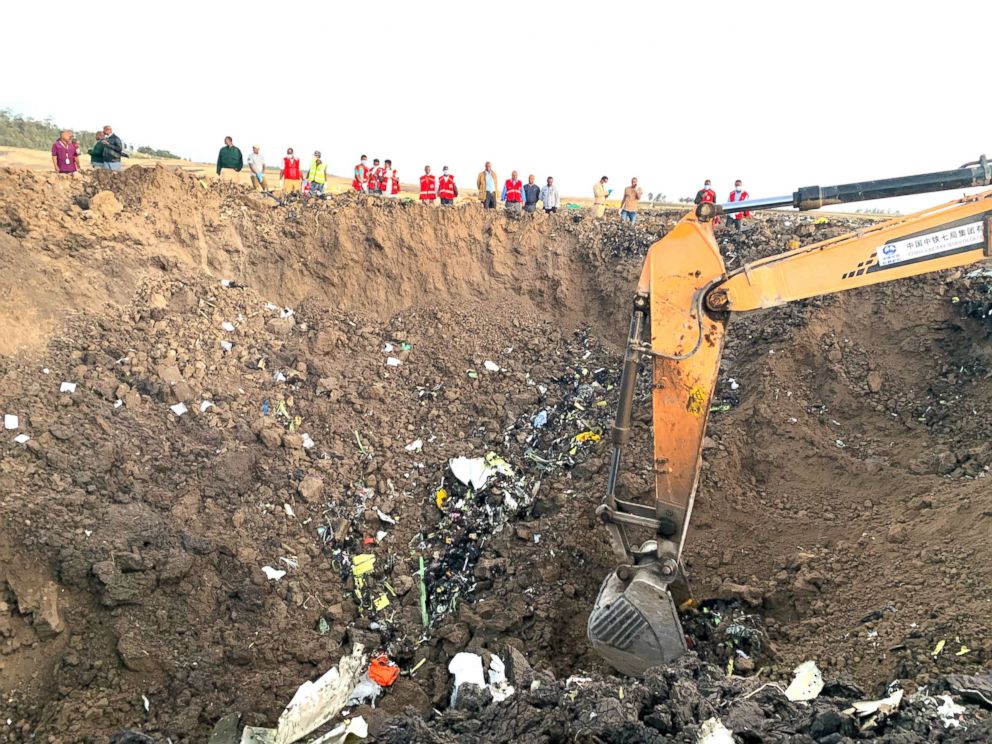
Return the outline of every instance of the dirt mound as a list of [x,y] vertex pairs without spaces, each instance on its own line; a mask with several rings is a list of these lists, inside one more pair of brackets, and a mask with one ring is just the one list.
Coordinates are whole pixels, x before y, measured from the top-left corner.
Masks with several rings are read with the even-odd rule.
[[[933,690],[942,674],[988,667],[991,497],[984,486],[992,453],[985,443],[990,410],[985,325],[961,310],[981,301],[979,284],[958,275],[930,277],[738,318],[732,326],[686,561],[697,596],[731,599],[761,621],[761,651],[698,628],[699,654],[722,671],[693,661],[642,685],[619,682],[629,697],[617,704],[607,670],[585,645],[585,619],[612,558],[592,512],[601,497],[609,453],[601,436],[610,424],[631,292],[645,250],[678,216],[646,215],[636,230],[574,214],[516,221],[471,205],[445,211],[352,195],[290,204],[168,170],[132,168],[75,182],[0,169],[0,254],[11,268],[0,316],[11,328],[0,358],[0,409],[19,418],[1,448],[0,567],[0,628],[0,674],[5,683],[0,740],[99,741],[130,727],[161,741],[203,741],[219,718],[239,710],[248,724],[272,725],[298,684],[327,670],[355,642],[386,651],[407,673],[368,715],[381,737],[424,731],[422,741],[492,740],[546,714],[545,740],[691,740],[701,723],[748,693],[741,674],[788,680],[796,663],[815,657],[829,679],[850,678],[879,698],[893,679]],[[508,701],[421,722],[451,696],[447,662],[458,651],[511,653],[519,654],[546,682]],[[743,234],[719,237],[728,259],[742,261],[848,229],[847,221],[768,217]],[[648,493],[650,439],[646,377],[622,489],[633,496]],[[488,488],[469,492],[448,466],[457,457],[481,458],[492,474]],[[796,732],[810,732],[815,710],[761,697],[762,717],[772,710]],[[654,710],[685,687],[687,714]],[[589,695],[561,681],[575,674],[593,676]],[[409,705],[419,712],[399,729],[387,719]],[[778,741],[757,724],[750,741]],[[732,659],[737,677],[721,682]]]

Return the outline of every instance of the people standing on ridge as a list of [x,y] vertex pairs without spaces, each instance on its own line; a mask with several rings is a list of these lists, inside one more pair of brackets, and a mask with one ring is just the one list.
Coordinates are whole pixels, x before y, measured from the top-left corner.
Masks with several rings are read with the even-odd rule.
[[491,162],[486,161],[484,170],[480,172],[477,178],[477,189],[479,196],[484,208],[489,209],[496,209],[496,193],[497,175],[492,169]]
[[118,172],[121,170],[121,157],[130,157],[124,150],[124,144],[118,135],[114,134],[111,125],[105,125],[103,128],[104,135],[102,156],[104,163],[104,168]]
[[264,172],[265,168],[265,162],[258,145],[253,145],[252,152],[248,157],[248,162],[253,188],[257,190],[266,191],[265,176]]
[[532,173],[528,178],[528,183],[523,186],[524,205],[523,210],[530,213],[536,212],[537,204],[541,197],[541,187],[537,186],[535,182],[535,177]]
[[222,180],[235,181],[238,179],[238,175],[243,167],[243,160],[241,150],[234,146],[232,137],[228,136],[224,139],[224,145],[219,151],[216,169],[217,174]]
[[392,198],[396,197],[400,191],[400,186],[397,174],[397,170],[392,167],[392,162],[389,158],[384,161],[382,192]]
[[553,177],[548,176],[546,184],[541,190],[541,200],[544,206],[544,210],[546,214],[556,213],[560,205],[560,198],[557,187],[555,186]]
[[384,169],[380,165],[380,160],[376,157],[373,161],[373,166],[369,172],[368,181],[368,192],[372,194],[383,194]]
[[280,171],[280,175],[283,185],[282,192],[286,195],[294,193],[299,193],[301,189],[301,178],[300,163],[299,159],[295,157],[293,148],[288,148],[285,156],[283,160],[283,165]]
[[506,211],[512,216],[519,216],[522,212],[523,186],[522,182],[518,179],[518,174],[515,169],[511,174],[511,178],[505,182],[502,195]]
[[313,159],[309,168],[307,177],[309,184],[310,194],[323,194],[326,182],[326,163],[321,160],[321,151],[315,151]]
[[56,173],[67,175],[75,175],[77,171],[78,150],[76,146],[72,141],[73,134],[72,130],[62,130],[59,137],[55,141],[51,149],[52,162]]
[[360,159],[360,163],[355,166],[352,186],[355,191],[368,191],[369,177],[369,169],[367,163],[367,156],[363,154]]
[[606,188],[608,181],[608,177],[604,176],[593,186],[594,198],[594,213],[597,218],[603,217],[605,213],[607,199],[611,191]]
[[429,165],[424,168],[424,175],[420,177],[420,193],[419,198],[422,203],[433,206],[437,197],[437,185],[435,176],[432,175],[430,166]]
[[642,189],[638,185],[638,181],[635,176],[631,181],[631,186],[625,188],[620,214],[621,221],[628,221],[632,225],[636,225],[637,214],[640,200],[643,193]]
[[444,166],[441,177],[438,182],[438,194],[440,198],[441,205],[446,206],[453,205],[455,199],[458,195],[458,191],[454,176],[450,174],[447,166]]
[[[727,214],[728,222],[728,227],[734,227],[739,231],[743,231],[743,219],[751,217],[751,212],[746,210],[742,212],[732,212]],[[748,200],[749,196],[748,192],[742,189],[742,181],[739,179],[735,181],[735,187],[728,197],[728,202],[738,202]]]
[[104,163],[102,154],[104,145],[103,142],[104,136],[102,131],[98,131],[94,134],[96,140],[93,147],[88,151],[91,167],[95,169],[104,169]]

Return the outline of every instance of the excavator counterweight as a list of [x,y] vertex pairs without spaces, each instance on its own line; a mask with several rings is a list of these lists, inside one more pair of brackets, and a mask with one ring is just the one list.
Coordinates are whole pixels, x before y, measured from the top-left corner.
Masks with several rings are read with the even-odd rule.
[[[728,274],[713,235],[712,219],[723,211],[721,204],[701,203],[648,251],[636,292],[622,374],[606,498],[596,512],[607,528],[619,566],[603,583],[586,627],[591,645],[619,672],[640,677],[650,667],[672,662],[687,650],[675,602],[690,595],[681,560],[700,472],[702,444],[721,357],[730,312],[769,307],[800,299],[963,265],[992,257],[992,190],[758,261]],[[803,210],[829,204],[992,184],[992,168],[983,155],[978,161],[951,171],[827,187],[806,187],[787,197],[745,201],[724,206],[735,211],[790,206]],[[638,368],[645,357],[652,357],[653,496],[620,494],[618,484],[623,449],[629,439]]]

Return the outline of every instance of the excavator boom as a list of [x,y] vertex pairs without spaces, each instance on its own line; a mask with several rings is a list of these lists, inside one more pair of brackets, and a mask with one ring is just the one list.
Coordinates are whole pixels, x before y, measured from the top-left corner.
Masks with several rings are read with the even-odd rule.
[[[992,190],[749,264],[728,275],[713,234],[712,219],[723,211],[722,206],[703,202],[649,249],[635,295],[612,441],[613,450],[606,497],[596,512],[607,528],[619,566],[603,583],[587,625],[590,642],[617,671],[637,676],[653,666],[669,663],[687,651],[672,592],[688,598],[688,586],[680,561],[698,483],[703,438],[717,378],[730,311],[744,311],[776,306],[790,301],[973,263],[992,256]],[[799,208],[992,183],[992,169],[983,156],[979,161],[951,171],[833,187],[809,187],[796,191],[791,199],[753,200],[732,204],[733,211],[792,205]],[[653,359],[652,396],[654,499],[617,494],[623,448],[629,439],[638,368],[646,356]]]

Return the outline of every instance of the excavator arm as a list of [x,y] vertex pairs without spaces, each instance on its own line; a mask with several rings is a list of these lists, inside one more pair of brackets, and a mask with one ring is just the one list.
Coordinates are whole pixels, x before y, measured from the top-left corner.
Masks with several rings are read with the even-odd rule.
[[[983,158],[953,171],[829,187],[806,187],[787,197],[746,201],[730,205],[700,204],[648,251],[635,296],[612,437],[613,451],[606,498],[596,512],[607,528],[619,566],[604,582],[587,624],[590,642],[612,666],[624,673],[641,676],[649,667],[669,663],[687,651],[673,594],[689,597],[680,559],[698,485],[703,438],[720,364],[730,313],[766,308],[796,300],[960,266],[992,257],[992,190],[745,265],[728,275],[713,235],[712,219],[724,211],[792,206],[804,210],[837,203],[992,184],[992,166]],[[618,481],[623,450],[628,441],[639,366],[649,356],[653,361],[652,396],[654,500],[618,497]]]

